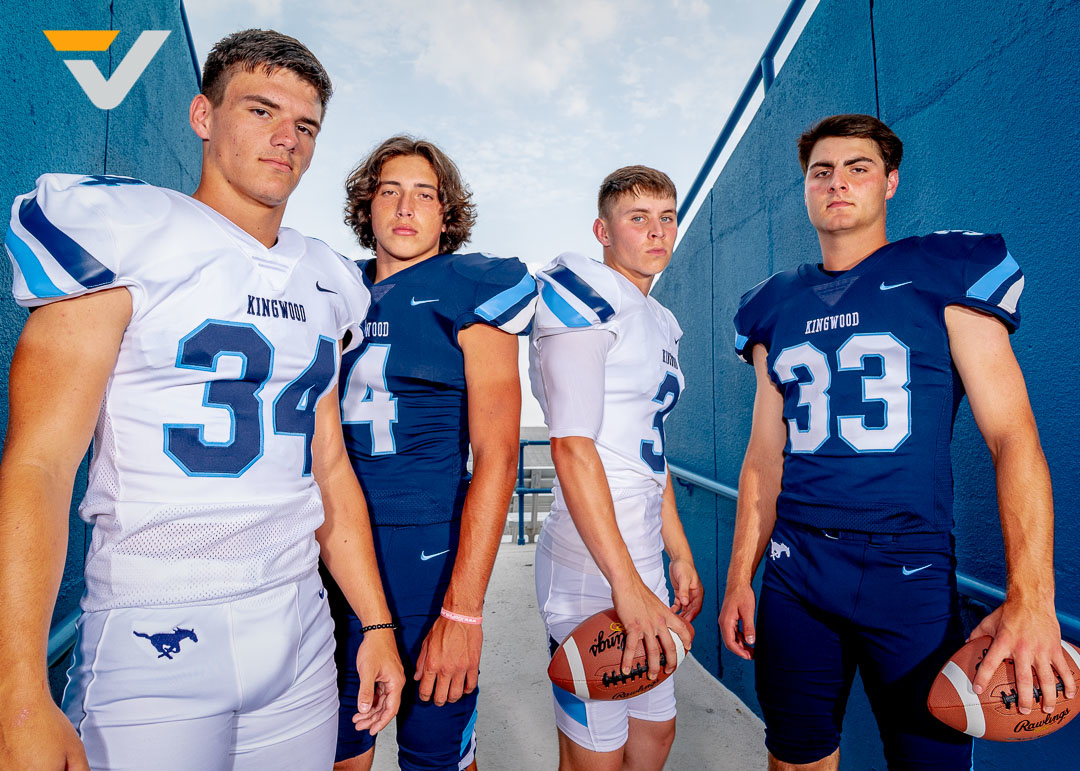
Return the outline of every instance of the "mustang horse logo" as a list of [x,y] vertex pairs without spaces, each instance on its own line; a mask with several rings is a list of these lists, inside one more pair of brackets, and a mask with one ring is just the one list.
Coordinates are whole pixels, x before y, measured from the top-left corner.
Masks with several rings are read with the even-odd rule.
[[134,636],[148,639],[155,649],[159,651],[158,658],[164,657],[169,659],[173,658],[172,654],[180,652],[180,642],[187,637],[197,644],[198,639],[193,629],[184,629],[176,627],[172,633],[159,633],[150,635],[133,631]]
[[770,558],[774,561],[778,559],[782,556],[791,556],[790,548],[786,544],[777,542],[771,539],[770,540]]

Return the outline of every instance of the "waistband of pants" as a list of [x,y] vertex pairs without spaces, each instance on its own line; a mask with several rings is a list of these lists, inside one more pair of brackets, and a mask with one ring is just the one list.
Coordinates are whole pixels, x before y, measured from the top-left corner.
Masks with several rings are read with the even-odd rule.
[[949,545],[952,541],[952,536],[950,532],[882,533],[830,528],[819,528],[788,520],[778,519],[776,525],[781,525],[817,536],[822,536],[831,540],[838,540],[867,543],[874,545],[887,544],[903,545],[910,542],[917,541],[924,544],[929,540],[940,540],[943,545]]

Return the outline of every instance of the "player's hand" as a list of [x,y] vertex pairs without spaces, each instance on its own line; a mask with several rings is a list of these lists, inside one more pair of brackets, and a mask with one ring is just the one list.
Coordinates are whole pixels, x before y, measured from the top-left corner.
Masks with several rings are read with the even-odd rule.
[[701,610],[704,597],[704,591],[698,574],[692,561],[684,559],[671,560],[669,567],[669,574],[675,599],[670,609],[690,624]]
[[612,597],[615,609],[626,635],[621,668],[624,675],[631,672],[633,659],[637,656],[643,640],[648,666],[648,679],[655,679],[659,676],[661,652],[665,659],[665,671],[670,674],[675,668],[678,660],[676,646],[668,630],[674,631],[680,638],[686,651],[690,651],[694,633],[693,628],[655,595],[635,573],[632,580],[625,586],[613,590]]
[[1007,597],[1004,603],[981,621],[968,638],[969,640],[988,635],[993,638],[973,683],[975,694],[981,694],[1003,659],[1012,658],[1015,671],[1019,712],[1027,715],[1033,707],[1034,693],[1033,668],[1041,693],[1040,705],[1043,712],[1052,713],[1057,699],[1057,682],[1060,675],[1066,698],[1074,698],[1076,691],[1076,684],[1066,660],[1066,654],[1061,644],[1060,629],[1052,603],[1048,607],[1029,604]]
[[[755,641],[755,615],[756,599],[753,589],[749,584],[736,586],[729,585],[724,597],[718,620],[721,635],[725,645],[731,652],[744,659],[749,660],[753,658],[753,648]],[[739,627],[740,620],[742,624],[741,631]]]
[[90,771],[83,747],[71,723],[49,696],[47,688],[43,684],[41,693],[25,698],[6,695],[0,702],[0,768],[33,771]]
[[465,624],[439,616],[423,642],[413,679],[420,681],[418,691],[421,701],[433,701],[438,706],[457,701],[466,693],[472,693],[477,685],[483,638],[482,626],[478,624]]
[[396,638],[392,629],[379,629],[366,632],[358,650],[356,664],[359,677],[358,712],[352,718],[356,730],[367,730],[373,735],[383,729],[397,713],[401,703],[401,694],[405,681],[404,671],[397,648]]

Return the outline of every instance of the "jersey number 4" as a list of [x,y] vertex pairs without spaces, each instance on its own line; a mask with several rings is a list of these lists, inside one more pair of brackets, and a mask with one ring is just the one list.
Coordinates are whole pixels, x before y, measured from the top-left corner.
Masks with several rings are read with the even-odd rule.
[[[205,439],[205,424],[164,424],[164,451],[188,476],[239,477],[262,456],[264,440],[261,391],[271,377],[274,357],[273,345],[252,324],[207,320],[178,343],[177,368],[216,372],[220,357],[229,356],[240,358],[241,370],[239,378],[212,380],[206,383],[202,406],[227,410],[230,416],[230,437],[224,441],[210,441]],[[302,436],[305,443],[304,476],[310,475],[312,465],[311,442],[314,434],[316,404],[333,380],[336,369],[336,343],[320,335],[314,357],[306,369],[280,392],[272,404],[274,434]]]
[[[862,402],[882,402],[884,406],[884,425],[876,427],[868,426],[864,415],[837,416],[837,429],[839,437],[857,452],[893,452],[910,436],[911,425],[909,384],[910,380],[910,349],[891,334],[854,334],[836,350],[837,372],[863,371],[867,358],[878,358],[881,364],[881,376],[862,376]],[[831,435],[831,410],[829,390],[832,382],[832,372],[826,355],[808,342],[783,350],[775,359],[773,369],[782,385],[798,380],[796,369],[804,369],[809,375],[809,379],[799,383],[799,407],[808,407],[808,416],[805,429],[800,428],[795,417],[788,420],[790,449],[791,453],[813,453],[822,446]]]
[[351,368],[347,377],[341,407],[343,424],[367,424],[371,432],[371,455],[387,455],[396,453],[393,425],[397,422],[397,400],[388,388],[385,374],[391,346],[387,344],[369,344],[357,358]]

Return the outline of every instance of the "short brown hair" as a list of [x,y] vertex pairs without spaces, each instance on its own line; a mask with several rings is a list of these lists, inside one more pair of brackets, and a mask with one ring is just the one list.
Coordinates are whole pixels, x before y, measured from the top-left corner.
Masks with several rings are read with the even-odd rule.
[[811,153],[818,140],[828,137],[848,137],[869,139],[875,143],[882,157],[887,174],[899,168],[903,153],[903,144],[897,135],[885,124],[873,116],[862,114],[841,114],[824,118],[801,135],[798,140],[799,163],[805,176],[807,170]]
[[601,184],[598,197],[598,213],[601,218],[610,217],[612,204],[627,193],[635,195],[650,194],[659,197],[669,197],[676,201],[677,197],[675,185],[665,173],[652,168],[640,165],[633,165],[620,168],[608,175]]
[[268,76],[279,68],[289,70],[316,89],[324,114],[333,90],[332,83],[325,69],[311,51],[296,39],[272,30],[250,29],[233,33],[218,41],[208,55],[203,70],[201,91],[215,107],[220,105],[224,97],[227,84],[235,70],[254,72],[261,69]]
[[346,182],[345,224],[351,228],[364,248],[375,251],[376,241],[371,222],[371,202],[377,190],[383,165],[392,158],[402,156],[418,156],[428,161],[435,172],[438,182],[438,196],[443,209],[443,223],[447,229],[440,238],[439,253],[453,253],[469,241],[476,219],[475,206],[472,202],[472,193],[464,182],[456,165],[440,148],[430,142],[405,135],[398,135],[385,140],[352,170]]

